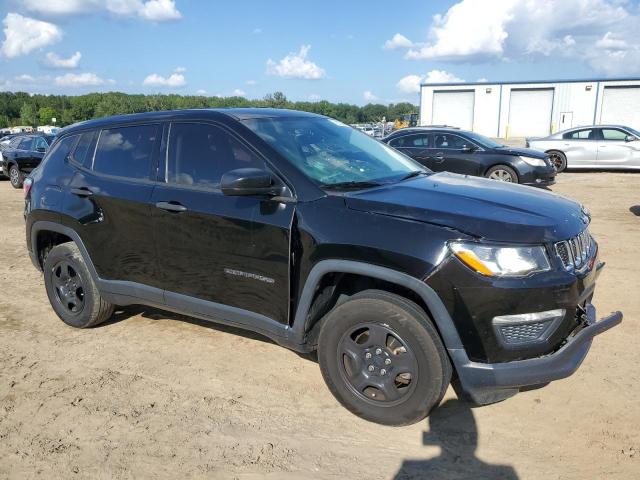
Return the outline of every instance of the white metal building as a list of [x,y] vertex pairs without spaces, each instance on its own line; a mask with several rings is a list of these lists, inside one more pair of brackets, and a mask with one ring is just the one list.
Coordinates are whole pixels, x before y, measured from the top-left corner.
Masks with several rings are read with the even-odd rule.
[[510,137],[543,136],[572,127],[596,124],[624,124],[640,130],[640,79],[596,79],[592,80],[567,80],[524,82],[422,84],[420,97],[420,125],[448,125],[470,130],[492,137],[506,138]]

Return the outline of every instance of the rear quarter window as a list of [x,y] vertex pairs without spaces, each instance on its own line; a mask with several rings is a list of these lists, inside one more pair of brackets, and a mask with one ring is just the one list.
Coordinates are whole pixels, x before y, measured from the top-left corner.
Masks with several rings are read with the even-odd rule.
[[97,146],[93,163],[93,170],[103,174],[134,179],[149,179],[154,146],[158,137],[159,128],[157,124],[149,124],[105,129],[100,132]]
[[42,163],[43,165],[51,162],[58,163],[64,161],[69,155],[71,151],[76,143],[78,139],[79,135],[69,135],[61,139],[53,145],[44,158]]

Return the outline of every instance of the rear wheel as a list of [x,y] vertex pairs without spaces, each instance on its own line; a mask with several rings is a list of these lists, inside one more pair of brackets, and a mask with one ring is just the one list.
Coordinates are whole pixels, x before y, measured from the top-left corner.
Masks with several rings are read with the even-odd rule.
[[63,322],[77,328],[85,328],[95,326],[111,317],[114,309],[113,305],[102,298],[76,244],[71,241],[54,247],[47,255],[44,264],[44,278],[47,294],[54,310]]
[[24,177],[22,173],[19,169],[17,165],[14,164],[9,167],[9,177],[11,185],[15,188],[18,189],[22,187],[24,179]]
[[549,158],[551,162],[555,167],[557,172],[559,173],[565,170],[567,166],[567,161],[566,156],[563,152],[557,151],[548,151]]
[[511,167],[504,165],[497,165],[490,168],[486,173],[486,177],[490,179],[512,183],[519,183],[518,177],[516,173]]
[[425,312],[414,303],[400,296],[377,290],[368,290],[358,294],[332,310],[327,316],[321,330],[318,348],[318,357],[322,374],[330,390],[340,403],[353,413],[365,419],[378,423],[397,426],[411,424],[423,419],[441,400],[451,379],[451,365],[438,334]]

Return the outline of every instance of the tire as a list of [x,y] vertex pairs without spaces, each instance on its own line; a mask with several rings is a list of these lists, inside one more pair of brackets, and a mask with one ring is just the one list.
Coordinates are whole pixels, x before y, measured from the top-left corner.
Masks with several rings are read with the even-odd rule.
[[514,169],[506,165],[495,165],[488,170],[485,175],[487,179],[488,178],[500,181],[511,183],[519,183],[518,176]]
[[22,188],[24,177],[23,173],[19,170],[18,165],[12,164],[9,169],[9,177],[11,185],[15,188],[18,189]]
[[563,172],[567,167],[567,160],[566,156],[563,152],[559,151],[550,151],[546,153],[548,154],[552,164],[556,167],[557,173]]
[[114,306],[102,298],[76,244],[72,242],[68,242],[55,246],[46,257],[43,268],[46,291],[50,302],[54,310],[61,320],[68,325],[78,328],[86,328],[95,326],[103,322],[112,316],[114,310]]
[[361,418],[384,425],[399,426],[412,424],[425,418],[441,401],[451,380],[452,368],[445,349],[435,328],[426,313],[414,303],[400,296],[377,290],[366,290],[355,295],[329,312],[323,321],[318,344],[318,358],[322,375],[330,391],[343,406]]

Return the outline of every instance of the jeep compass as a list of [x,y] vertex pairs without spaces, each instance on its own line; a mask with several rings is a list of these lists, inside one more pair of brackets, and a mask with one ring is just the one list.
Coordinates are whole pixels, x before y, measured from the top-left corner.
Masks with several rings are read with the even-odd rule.
[[623,320],[619,311],[598,321],[591,300],[602,267],[596,242],[589,232],[590,215],[581,205],[551,193],[513,184],[431,171],[401,153],[338,121],[314,114],[274,109],[173,110],[80,122],[61,131],[39,167],[24,182],[27,243],[33,264],[42,271],[51,307],[67,326],[89,328],[108,320],[116,306],[142,304],[255,331],[299,353],[317,351],[320,368],[329,389],[346,408],[365,419],[389,425],[406,425],[423,419],[439,403],[451,382],[458,393],[482,405],[502,400],[517,392],[572,375],[587,354],[593,338]]

